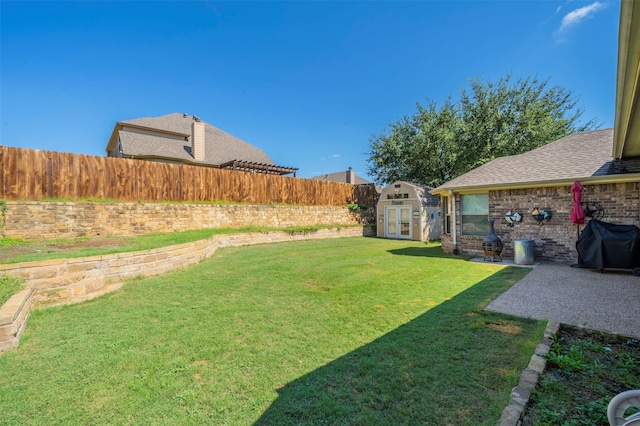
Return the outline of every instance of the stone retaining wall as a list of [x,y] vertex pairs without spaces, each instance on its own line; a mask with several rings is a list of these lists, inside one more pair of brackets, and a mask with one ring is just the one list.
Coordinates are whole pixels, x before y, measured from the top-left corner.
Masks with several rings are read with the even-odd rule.
[[66,259],[59,259],[13,264],[0,264],[0,276],[16,277],[23,278],[27,284],[27,289],[15,295],[0,308],[0,351],[17,346],[19,337],[24,329],[31,306],[35,303],[48,305],[77,302],[95,297],[119,288],[125,280],[137,277],[147,277],[157,275],[189,266],[209,257],[220,247],[229,247],[300,240],[365,236],[375,236],[375,231],[371,227],[352,226],[342,228],[322,229],[311,232],[294,234],[282,231],[263,233],[250,233],[218,235],[204,240],[162,248],[134,252]]
[[147,233],[162,233],[207,228],[238,228],[251,225],[260,227],[283,228],[298,226],[331,225],[351,225],[363,223],[363,216],[358,212],[353,212],[345,206],[297,206],[275,205],[225,205],[191,204],[129,203],[27,202],[7,201],[6,222],[4,229],[5,236],[10,238],[39,239],[137,235]]

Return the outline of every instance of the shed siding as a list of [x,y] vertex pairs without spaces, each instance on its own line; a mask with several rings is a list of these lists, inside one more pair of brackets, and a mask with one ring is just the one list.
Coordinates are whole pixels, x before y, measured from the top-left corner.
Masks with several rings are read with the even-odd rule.
[[411,206],[412,212],[411,224],[412,232],[412,240],[418,241],[435,240],[440,239],[441,227],[440,198],[429,193],[430,188],[425,186],[416,185],[401,181],[397,181],[382,190],[377,206],[377,237],[385,237],[385,207],[390,206]]

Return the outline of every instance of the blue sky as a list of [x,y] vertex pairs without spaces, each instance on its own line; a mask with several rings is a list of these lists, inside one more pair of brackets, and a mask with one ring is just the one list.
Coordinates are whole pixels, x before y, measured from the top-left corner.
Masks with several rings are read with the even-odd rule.
[[102,155],[116,121],[181,112],[192,114],[229,133],[263,149],[277,165],[299,168],[298,176],[307,177],[354,168],[359,176],[368,177],[366,161],[370,137],[383,131],[387,125],[415,111],[416,102],[423,103],[428,98],[440,104],[450,94],[456,99],[459,88],[468,87],[468,79],[478,77],[497,81],[503,75],[551,77],[551,82],[576,92],[588,118],[596,117],[603,127],[613,127],[614,115],[619,1],[354,1],[228,2],[206,1],[110,1],[44,2],[0,0],[0,145]]

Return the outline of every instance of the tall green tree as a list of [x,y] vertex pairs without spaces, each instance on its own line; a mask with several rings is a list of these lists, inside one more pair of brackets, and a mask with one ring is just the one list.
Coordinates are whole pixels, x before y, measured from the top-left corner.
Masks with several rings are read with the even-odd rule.
[[594,129],[598,127],[593,119],[581,123],[584,109],[578,106],[577,98],[573,92],[557,85],[551,87],[548,81],[530,77],[513,81],[509,75],[495,83],[482,79],[470,80],[470,89],[460,89],[460,99],[455,103],[449,97],[439,108],[434,101],[428,99],[424,106],[418,103],[414,114],[401,119],[370,139],[369,172],[380,184],[388,184],[398,179],[433,186],[437,186],[497,157],[519,154],[544,145],[572,133]]

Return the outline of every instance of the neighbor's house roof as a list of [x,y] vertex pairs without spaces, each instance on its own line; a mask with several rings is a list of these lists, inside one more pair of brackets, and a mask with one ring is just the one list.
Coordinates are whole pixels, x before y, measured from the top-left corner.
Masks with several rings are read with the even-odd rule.
[[201,162],[194,159],[191,143],[191,125],[194,120],[200,120],[195,117],[180,113],[174,113],[156,117],[148,117],[117,122],[112,133],[106,148],[108,155],[113,152],[119,139],[121,146],[120,156],[127,158],[133,158],[177,162],[200,165],[217,166],[242,163],[257,166],[267,166],[282,173],[294,173],[298,169],[276,166],[268,155],[261,149],[223,131],[204,121],[205,133],[205,160]]
[[356,175],[355,175],[355,180],[352,182],[348,182],[347,174],[350,172],[348,171],[344,171],[327,174],[320,175],[312,177],[311,179],[322,180],[337,182],[357,184],[373,184],[369,181]]
[[616,86],[615,131],[613,145],[613,158],[619,158],[640,157],[640,2],[622,0],[621,5]]
[[612,156],[613,128],[579,133],[570,135],[541,147],[522,154],[497,158],[434,189],[431,193],[445,195],[450,191],[457,192],[485,192],[491,189],[510,189],[570,185],[577,180],[583,183],[599,183],[633,181],[640,181],[640,158],[636,159],[614,160]]

